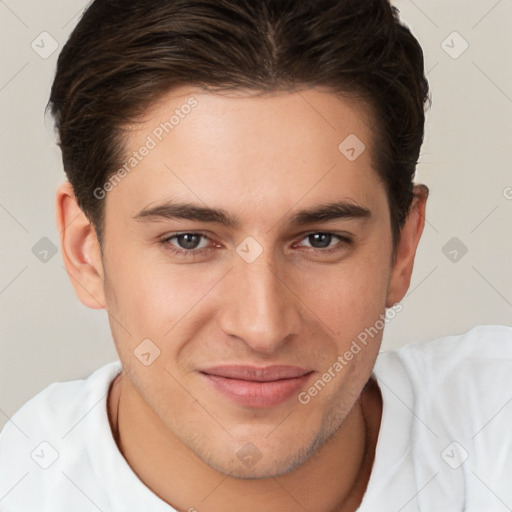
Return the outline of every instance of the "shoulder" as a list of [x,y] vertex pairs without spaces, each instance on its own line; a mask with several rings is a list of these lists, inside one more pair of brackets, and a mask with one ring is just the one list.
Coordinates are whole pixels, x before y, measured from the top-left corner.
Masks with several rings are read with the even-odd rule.
[[394,350],[379,354],[376,372],[383,382],[389,381],[415,409],[427,414],[446,415],[449,420],[453,422],[454,414],[460,413],[468,419],[467,426],[475,429],[479,423],[483,422],[512,398],[512,327],[491,325],[476,327],[463,334],[443,337],[428,341],[416,343]]
[[400,365],[412,381],[424,386],[447,381],[462,380],[470,377],[471,382],[478,378],[491,378],[494,383],[498,377],[510,380],[512,376],[509,372],[512,364],[512,327],[496,325],[483,325],[474,328],[463,334],[446,336],[427,341],[413,343],[398,349],[382,352],[379,356],[379,364],[384,367],[388,365]]
[[434,358],[443,358],[446,356],[464,356],[472,354],[476,349],[481,355],[501,353],[504,350],[508,350],[508,357],[512,357],[512,327],[501,325],[481,325],[461,334],[451,335],[437,338],[432,340],[413,343],[396,350],[403,354],[428,354]]
[[66,382],[59,382],[52,384],[39,393],[21,407],[8,422],[0,434],[0,496],[6,496],[2,505],[8,508],[11,499],[18,508],[12,510],[23,510],[22,502],[28,511],[39,493],[47,493],[58,487],[57,481],[63,478],[67,469],[84,460],[84,433],[108,420],[106,413],[106,401],[110,384],[114,378],[121,370],[120,362],[114,362],[95,371],[88,378]]
[[512,491],[503,477],[504,474],[512,474],[512,437],[509,430],[512,420],[512,327],[491,325],[477,327],[461,335],[448,336],[425,342],[416,343],[380,354],[374,371],[383,396],[384,410],[383,422],[387,433],[386,439],[409,453],[409,468],[413,468],[418,487],[431,479],[430,491],[421,495],[432,502],[446,503],[450,496],[463,497],[478,510],[492,510],[495,497],[482,482],[505,499],[512,500]]
[[96,402],[104,398],[114,377],[122,370],[119,362],[113,362],[95,371],[87,378],[64,382],[57,382],[50,385],[33,397],[20,408],[6,425],[0,434],[0,444],[7,437],[11,437],[21,430],[28,436],[39,434],[46,431],[51,432],[57,429],[72,425],[74,420],[79,420],[90,408]]

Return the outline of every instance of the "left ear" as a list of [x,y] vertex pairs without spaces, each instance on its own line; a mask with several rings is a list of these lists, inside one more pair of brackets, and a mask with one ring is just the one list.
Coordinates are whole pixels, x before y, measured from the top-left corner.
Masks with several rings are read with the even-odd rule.
[[396,248],[396,252],[388,287],[388,293],[386,303],[386,307],[390,307],[401,300],[409,288],[414,262],[416,251],[418,245],[424,228],[425,220],[426,203],[429,195],[429,189],[424,185],[414,185],[414,196],[406,220],[401,230],[400,239]]

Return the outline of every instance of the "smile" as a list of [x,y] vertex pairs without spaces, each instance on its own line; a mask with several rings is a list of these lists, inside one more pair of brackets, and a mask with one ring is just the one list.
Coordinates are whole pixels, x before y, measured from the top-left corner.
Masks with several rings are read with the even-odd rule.
[[267,408],[279,405],[298,393],[313,372],[303,368],[288,366],[276,366],[261,368],[246,366],[221,366],[200,371],[208,383],[216,390],[242,406],[256,408]]

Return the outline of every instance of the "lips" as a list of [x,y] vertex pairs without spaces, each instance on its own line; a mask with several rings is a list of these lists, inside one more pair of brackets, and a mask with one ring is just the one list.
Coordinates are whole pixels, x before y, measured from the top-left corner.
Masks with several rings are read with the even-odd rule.
[[284,365],[278,365],[263,367],[258,367],[246,365],[222,365],[205,369],[200,372],[209,384],[217,391],[242,406],[257,408],[266,408],[279,405],[298,393],[312,374],[312,370],[300,367]]

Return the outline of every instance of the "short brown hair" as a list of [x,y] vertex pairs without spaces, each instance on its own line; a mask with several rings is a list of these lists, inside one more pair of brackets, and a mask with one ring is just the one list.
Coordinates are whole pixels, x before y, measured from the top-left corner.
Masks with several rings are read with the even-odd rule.
[[262,92],[321,86],[338,93],[361,99],[370,107],[376,136],[372,157],[375,167],[387,190],[394,241],[397,241],[413,197],[413,180],[424,133],[424,108],[430,91],[424,73],[423,53],[418,42],[399,20],[398,11],[385,0],[95,0],[86,10],[60,54],[49,103],[58,133],[64,168],[81,208],[95,227],[101,240],[103,204],[92,192],[104,184],[123,162],[123,127],[137,119],[163,94],[180,85],[193,85],[212,91],[216,89],[247,89]]

